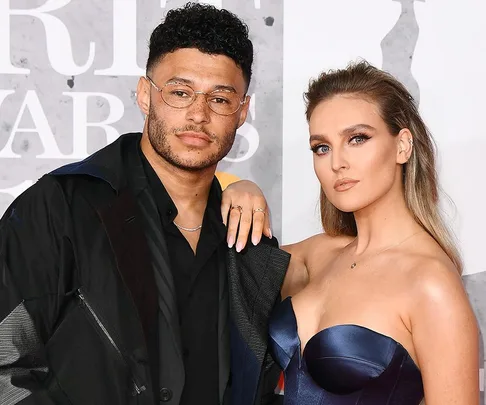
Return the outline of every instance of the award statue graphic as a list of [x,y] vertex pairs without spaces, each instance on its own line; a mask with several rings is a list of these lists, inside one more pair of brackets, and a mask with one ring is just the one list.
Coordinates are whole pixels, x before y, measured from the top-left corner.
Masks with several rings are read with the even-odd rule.
[[420,93],[418,84],[413,76],[411,71],[414,53],[419,34],[419,27],[415,16],[414,1],[426,1],[424,0],[392,0],[401,2],[402,10],[400,15],[395,25],[383,39],[381,43],[383,58],[383,62],[382,69],[390,73],[405,85],[415,100],[418,105],[419,103]]

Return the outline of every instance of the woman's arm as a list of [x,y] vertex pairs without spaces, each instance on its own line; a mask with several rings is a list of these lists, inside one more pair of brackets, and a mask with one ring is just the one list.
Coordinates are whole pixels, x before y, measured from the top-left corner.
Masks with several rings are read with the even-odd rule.
[[411,323],[413,342],[424,382],[425,398],[426,405],[479,405],[479,357],[478,326],[460,277],[453,266],[448,266],[442,262],[429,260],[425,265],[413,288],[413,306],[410,319]]
[[282,300],[287,297],[296,295],[300,291],[309,283],[309,276],[305,259],[306,240],[298,243],[282,246],[281,248],[290,254],[291,257],[285,278],[282,286],[281,293]]

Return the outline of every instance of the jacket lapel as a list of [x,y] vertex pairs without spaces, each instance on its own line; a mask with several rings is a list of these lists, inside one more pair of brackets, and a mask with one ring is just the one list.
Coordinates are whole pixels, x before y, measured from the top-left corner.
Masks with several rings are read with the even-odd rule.
[[144,225],[144,229],[150,254],[152,269],[155,281],[159,311],[158,328],[158,359],[152,359],[153,366],[158,362],[159,367],[151,373],[157,375],[159,388],[170,387],[173,393],[172,402],[179,403],[185,381],[185,374],[182,350],[179,316],[177,305],[176,294],[167,245],[161,225],[160,218],[156,202],[150,190],[141,160],[137,158],[137,154],[128,154],[126,158],[132,160],[128,162],[131,171],[128,177],[129,184],[135,195]]
[[181,361],[182,361],[182,347],[180,333],[179,314],[178,314],[175,289],[172,273],[169,262],[169,256],[165,239],[160,227],[155,221],[151,221],[150,218],[158,218],[158,213],[155,200],[146,188],[137,197],[142,214],[146,221],[145,226],[148,244],[153,263],[156,284],[159,292],[158,297],[158,304],[161,312],[169,327],[176,350]]
[[245,405],[254,404],[261,381],[263,364],[267,354],[268,332],[268,320],[275,305],[280,300],[280,291],[290,258],[289,254],[275,247],[276,241],[265,239],[256,246],[250,246],[238,255],[233,247],[228,254],[228,273],[231,320],[230,324],[231,348],[231,364],[232,384],[231,391],[232,405]]
[[[149,185],[143,168],[142,161],[138,158],[138,154],[131,153],[127,153],[125,157],[130,168],[130,172],[127,176],[128,183],[130,188],[133,192],[142,216],[145,233],[152,264],[154,277],[158,292],[158,305],[167,328],[159,328],[159,332],[163,334],[169,334],[178,357],[182,366],[182,346],[181,342],[179,317],[177,306],[175,287],[169,260],[169,255],[166,241],[161,226],[160,218],[156,202],[152,194],[149,190]],[[167,344],[169,336],[159,336],[159,340]],[[160,351],[161,359],[163,355],[166,348],[160,347]],[[136,142],[131,147],[138,148]]]
[[98,213],[115,254],[118,270],[125,284],[129,290],[139,314],[147,344],[153,332],[153,328],[156,323],[157,296],[147,243],[140,221],[136,204],[130,192],[124,188],[110,205],[98,209]]

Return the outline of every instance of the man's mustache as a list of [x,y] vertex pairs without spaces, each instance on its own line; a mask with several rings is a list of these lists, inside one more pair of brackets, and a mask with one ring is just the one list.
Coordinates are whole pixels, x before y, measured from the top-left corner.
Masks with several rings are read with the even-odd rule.
[[178,133],[183,132],[198,132],[203,133],[208,136],[211,140],[215,140],[217,137],[213,134],[208,131],[203,127],[199,127],[194,125],[186,125],[186,126],[179,128],[174,128],[173,133],[177,135]]

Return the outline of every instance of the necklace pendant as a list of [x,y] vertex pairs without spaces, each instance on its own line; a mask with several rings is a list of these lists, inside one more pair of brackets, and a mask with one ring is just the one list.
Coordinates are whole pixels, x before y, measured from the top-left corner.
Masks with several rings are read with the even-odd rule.
[[353,262],[350,267],[352,269],[354,269],[356,267],[357,263],[355,262]]

